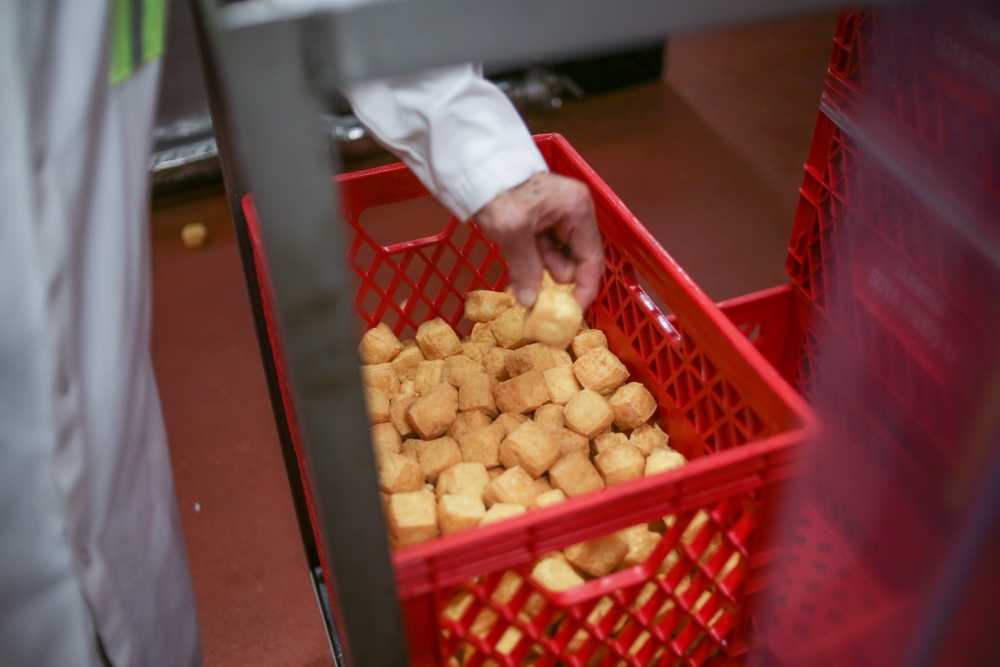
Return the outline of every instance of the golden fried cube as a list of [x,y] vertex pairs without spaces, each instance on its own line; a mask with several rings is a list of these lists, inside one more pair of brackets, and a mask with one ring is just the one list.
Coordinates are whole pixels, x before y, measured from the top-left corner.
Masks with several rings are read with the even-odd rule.
[[379,389],[384,392],[387,396],[391,397],[397,394],[400,388],[400,382],[390,363],[381,363],[383,364],[361,366],[361,379],[364,386],[374,387]]
[[471,342],[489,347],[496,347],[498,344],[495,337],[492,332],[492,328],[490,322],[476,322],[473,326],[470,336]]
[[407,412],[412,404],[419,397],[415,394],[404,394],[400,393],[390,401],[389,416],[389,421],[394,427],[401,437],[406,437],[414,433],[412,427],[406,417]]
[[462,354],[462,343],[450,325],[440,317],[420,324],[416,334],[416,340],[418,345],[426,358],[431,360],[444,359],[450,356]]
[[389,419],[389,398],[383,391],[375,387],[364,386],[364,396],[370,424],[386,423]]
[[598,347],[608,348],[608,342],[606,336],[601,330],[595,329],[586,329],[576,334],[571,344],[571,348],[574,356],[578,359],[585,355],[588,352]]
[[407,420],[417,434],[424,440],[431,440],[444,434],[455,421],[458,407],[458,391],[449,384],[441,384],[426,391],[415,401],[411,404],[407,412]]
[[560,503],[566,501],[566,496],[563,491],[556,489],[551,489],[540,493],[532,500],[527,509],[530,510],[538,509]]
[[401,437],[394,427],[389,423],[380,423],[372,426],[370,431],[373,449],[377,459],[386,453],[400,453],[401,449]]
[[419,347],[413,346],[405,348],[392,360],[391,364],[401,382],[410,381],[415,380],[418,366],[425,358]]
[[535,484],[536,490],[539,494],[549,491],[553,489],[547,475],[543,475],[535,480]]
[[495,503],[489,508],[478,526],[484,526],[524,514],[527,509],[523,506],[518,504],[508,503]]
[[516,349],[528,343],[523,337],[524,321],[524,311],[519,307],[512,307],[502,313],[491,322],[491,330],[499,346],[509,349]]
[[540,371],[529,371],[498,385],[494,392],[496,403],[499,410],[505,413],[511,412],[523,414],[534,410],[549,401],[549,396],[544,377]]
[[449,437],[443,437],[427,441],[418,449],[419,464],[424,473],[426,481],[432,484],[436,482],[440,474],[452,467],[462,462],[461,453],[457,443]]
[[483,499],[488,509],[496,503],[508,503],[520,505],[525,508],[537,494],[533,479],[521,466],[515,466],[502,473],[490,482],[483,496]]
[[397,453],[387,452],[378,457],[377,469],[380,489],[386,493],[393,494],[397,493],[419,491],[424,488],[425,480],[424,474],[420,466],[409,458]]
[[444,360],[426,360],[418,363],[414,378],[416,391],[421,394],[438,385],[443,382]]
[[[404,449],[400,454],[419,466],[419,460],[418,451],[415,449]],[[422,441],[416,440],[416,442],[424,442]]]
[[410,394],[415,395],[417,394],[416,389],[415,380],[405,380],[401,381],[399,394]]
[[476,410],[469,410],[471,411],[460,412],[456,417],[454,422],[445,434],[458,442],[466,434],[489,425],[493,422],[488,415],[483,412]]
[[378,325],[368,330],[362,337],[358,350],[363,365],[372,365],[386,363],[392,361],[404,347],[388,325],[380,322]]
[[417,544],[433,538],[437,535],[437,521],[436,502],[433,494],[422,491],[392,494],[388,499],[386,505],[389,532],[393,545],[398,548]]
[[661,539],[660,535],[649,530],[647,524],[640,524],[619,531],[618,535],[627,543],[628,550],[618,565],[619,569],[631,567],[644,563],[652,554]]
[[534,422],[529,420],[519,426],[509,434],[501,444],[500,451],[500,461],[508,468],[503,456],[506,449],[513,453],[515,465],[520,465],[532,478],[537,478],[544,474],[559,457],[559,445],[554,439],[550,437],[549,433]]
[[513,297],[507,293],[484,290],[477,290],[466,293],[464,308],[465,317],[473,322],[488,322],[493,320],[515,304]]
[[552,437],[560,444],[560,457],[561,457],[572,451],[579,451],[586,455],[589,455],[590,449],[589,439],[565,427],[552,432]]
[[493,423],[494,427],[496,427],[501,434],[501,439],[507,437],[508,434],[529,419],[525,415],[518,413],[501,413]]
[[479,372],[467,376],[459,387],[458,404],[460,411],[478,410],[490,415],[498,414],[494,394],[494,388],[498,383],[493,377],[484,372]]
[[551,348],[539,343],[533,343],[513,351],[505,357],[504,362],[509,375],[512,378],[529,371],[533,370],[542,372],[555,367],[555,362]]
[[611,534],[568,547],[563,551],[570,564],[592,576],[599,577],[612,572],[628,551],[628,544],[616,533]]
[[438,521],[442,535],[447,535],[452,533],[477,527],[486,514],[485,506],[479,497],[464,495],[446,495],[439,498],[437,507]]
[[606,431],[612,425],[614,414],[607,401],[598,393],[589,389],[585,389],[576,394],[565,406],[563,416],[568,428],[590,439]]
[[672,449],[664,447],[655,450],[646,458],[644,470],[644,476],[649,476],[677,468],[683,465],[687,462],[686,458],[680,453]]
[[554,347],[564,348],[569,345],[578,331],[583,317],[582,309],[578,301],[571,294],[561,290],[550,288],[542,288],[539,293],[536,302],[524,322],[523,334],[526,340],[538,341]]
[[487,469],[491,481],[495,479],[504,472],[507,470],[501,466],[496,466]]
[[552,350],[553,358],[556,367],[563,366],[572,366],[573,360],[568,351],[562,349],[550,348]]
[[582,388],[577,379],[571,365],[563,365],[547,370],[543,373],[552,403],[558,405],[566,405]]
[[547,404],[536,409],[533,416],[533,421],[544,429],[551,432],[557,431],[565,427],[563,416],[563,406],[559,405]]
[[614,485],[642,477],[644,473],[646,462],[639,450],[630,444],[625,443],[613,446],[597,455],[593,461],[608,486]]
[[486,468],[482,463],[474,462],[461,462],[443,471],[439,476],[436,484],[435,493],[438,498],[448,494],[455,495],[468,495],[481,498],[490,481]]
[[628,438],[622,433],[608,432],[594,437],[592,451],[596,455],[611,447],[620,444],[628,444]]
[[609,394],[619,386],[627,379],[629,374],[627,369],[617,357],[607,349],[599,347],[593,349],[577,359],[573,366],[576,377],[583,387],[597,392],[603,395]]
[[593,491],[603,489],[605,484],[602,478],[586,454],[577,450],[565,454],[552,465],[548,472],[550,481],[554,488],[561,490],[569,497],[575,497]]
[[632,432],[629,438],[629,442],[640,450],[647,458],[653,451],[667,447],[669,442],[669,438],[667,434],[662,431],[658,425],[652,424],[644,424],[635,428]]
[[463,355],[455,355],[444,360],[444,368],[442,374],[442,382],[447,382],[457,389],[460,387],[465,378],[472,374],[483,372],[483,367],[478,363]]
[[538,561],[532,570],[531,577],[543,587],[552,592],[560,592],[568,590],[583,584],[584,580],[563,557],[549,556]]
[[505,361],[506,357],[510,355],[513,351],[500,347],[494,347],[487,351],[482,362],[485,371],[500,382],[508,380],[510,376],[506,368]]
[[495,425],[488,425],[462,435],[459,440],[459,445],[463,461],[469,463],[479,463],[488,468],[496,467],[499,463],[499,450],[503,438],[502,431]]
[[616,426],[623,430],[633,429],[645,423],[656,412],[657,406],[654,396],[641,383],[631,382],[617,389],[608,401],[611,406],[615,416],[614,421]]
[[495,347],[490,345],[468,341],[463,341],[463,354],[461,354],[477,363],[482,364],[484,358],[487,352]]

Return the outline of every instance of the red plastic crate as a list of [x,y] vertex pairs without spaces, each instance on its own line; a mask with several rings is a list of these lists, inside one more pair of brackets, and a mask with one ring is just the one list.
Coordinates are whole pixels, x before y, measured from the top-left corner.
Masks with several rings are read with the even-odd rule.
[[[491,526],[441,538],[396,552],[393,557],[413,665],[615,665],[721,665],[745,652],[743,599],[762,560],[757,541],[767,520],[774,484],[790,475],[795,449],[816,427],[808,407],[758,351],[788,346],[791,340],[781,327],[762,324],[752,343],[726,318],[561,136],[547,135],[535,138],[551,169],[589,184],[605,241],[606,268],[599,296],[586,315],[589,324],[606,332],[610,347],[658,399],[657,415],[676,448],[692,460],[687,466],[653,478],[638,480]],[[463,297],[468,290],[503,287],[507,280],[506,266],[475,225],[465,225],[452,218],[439,235],[382,247],[367,234],[359,216],[367,209],[427,196],[427,192],[403,164],[338,176],[352,240],[347,260],[362,282],[354,304],[368,327],[386,321],[400,337],[411,337],[421,322],[440,315],[465,336],[472,324],[462,319]],[[677,519],[647,562],[556,595],[538,587],[527,576],[533,563],[547,553],[630,526],[673,515]],[[279,351],[257,222],[250,195],[243,200],[273,349]],[[637,282],[637,271],[673,313],[669,318],[659,311]],[[294,413],[278,357],[276,361],[287,414]],[[506,601],[492,598],[502,581],[517,591]],[[493,623],[484,635],[471,633],[476,618]],[[690,524],[703,509],[704,525]],[[722,571],[734,553],[737,566]],[[310,484],[301,468],[307,499]],[[771,336],[780,336],[783,343],[770,344]]]

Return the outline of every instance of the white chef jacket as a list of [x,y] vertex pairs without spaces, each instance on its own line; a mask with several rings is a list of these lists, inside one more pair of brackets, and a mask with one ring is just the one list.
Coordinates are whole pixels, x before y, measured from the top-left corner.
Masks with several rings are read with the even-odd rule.
[[[122,85],[109,85],[109,6],[105,0],[0,0],[0,664],[5,666],[60,667],[104,664],[101,647],[114,667],[201,664],[195,607],[150,352],[150,261],[147,168],[160,62],[147,63]],[[385,144],[402,156],[434,194],[464,220],[500,192],[546,168],[527,131],[506,98],[468,65],[358,85],[347,91],[360,117]]]

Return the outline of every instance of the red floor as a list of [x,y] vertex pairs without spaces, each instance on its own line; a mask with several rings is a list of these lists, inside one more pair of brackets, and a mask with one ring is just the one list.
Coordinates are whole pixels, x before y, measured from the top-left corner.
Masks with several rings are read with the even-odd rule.
[[[286,480],[225,199],[217,187],[157,201],[154,213],[154,353],[199,611],[206,667],[272,665],[316,666],[333,663],[308,574]],[[834,18],[824,17],[674,39],[670,46],[668,83],[646,85],[564,106],[558,113],[529,116],[533,132],[562,132],[712,297],[721,299],[785,282],[784,255],[830,47]],[[181,225],[200,220],[210,228],[210,242],[200,251],[183,250],[178,236]]]

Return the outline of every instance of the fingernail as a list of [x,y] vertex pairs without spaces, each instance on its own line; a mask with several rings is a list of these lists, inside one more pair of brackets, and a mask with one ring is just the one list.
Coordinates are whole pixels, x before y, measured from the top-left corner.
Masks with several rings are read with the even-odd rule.
[[516,297],[519,303],[526,308],[530,308],[535,302],[537,298],[537,291],[529,288],[516,290]]

